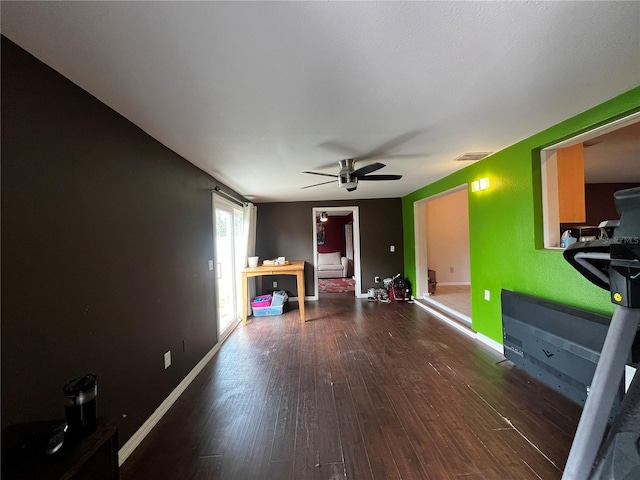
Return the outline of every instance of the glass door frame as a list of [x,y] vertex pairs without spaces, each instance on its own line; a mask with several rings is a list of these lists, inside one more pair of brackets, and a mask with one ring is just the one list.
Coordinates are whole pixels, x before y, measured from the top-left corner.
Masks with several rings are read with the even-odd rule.
[[[215,193],[212,197],[212,216],[214,240],[214,263],[216,307],[216,324],[220,343],[225,340],[241,321],[242,309],[241,276],[240,271],[244,266],[241,260],[245,258],[246,242],[246,232],[242,231],[239,236],[236,231],[237,221],[244,230],[244,214],[242,205],[233,202]],[[217,210],[225,211],[231,215],[231,244],[232,254],[230,258],[233,282],[231,286],[232,300],[232,320],[225,326],[221,326],[219,287],[219,269],[220,263],[218,258],[217,243]]]

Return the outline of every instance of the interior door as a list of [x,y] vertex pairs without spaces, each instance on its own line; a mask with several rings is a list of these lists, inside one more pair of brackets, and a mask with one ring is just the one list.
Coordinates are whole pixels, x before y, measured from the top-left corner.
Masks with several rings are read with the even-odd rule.
[[240,269],[244,266],[242,262],[244,258],[243,213],[242,208],[215,195],[214,199],[215,257],[216,288],[218,311],[218,332],[221,339],[228,335],[237,324],[241,315],[241,283]]
[[353,245],[353,223],[349,223],[345,225],[345,255],[349,262],[349,265],[347,275],[352,277],[353,273],[353,262],[354,258]]

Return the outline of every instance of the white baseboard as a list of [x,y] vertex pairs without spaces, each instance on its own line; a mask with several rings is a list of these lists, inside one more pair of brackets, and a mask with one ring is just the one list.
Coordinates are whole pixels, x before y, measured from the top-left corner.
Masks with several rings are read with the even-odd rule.
[[220,348],[222,342],[218,342],[198,363],[180,383],[143,424],[119,450],[118,454],[119,466],[121,466],[145,438],[179,397],[196,377],[205,366],[214,356]]
[[476,336],[477,340],[486,345],[497,351],[501,354],[504,355],[504,349],[503,345],[488,337],[478,332],[476,332]]
[[417,305],[451,326],[470,337],[476,338],[476,332],[475,332],[469,328],[464,327],[464,326],[448,317],[442,313],[426,304],[419,302],[413,302]]
[[468,282],[437,282],[437,285],[446,286],[470,286],[470,283]]
[[438,309],[443,311],[443,313],[448,313],[452,316],[457,318],[460,322],[466,324],[470,328],[472,328],[472,319],[466,315],[456,311],[456,310],[430,298],[427,303],[437,305]]
[[502,354],[504,354],[503,345],[484,335],[469,328],[465,327],[459,323],[451,319],[442,313],[426,304],[419,302],[414,303],[454,328],[472,338],[488,346]]

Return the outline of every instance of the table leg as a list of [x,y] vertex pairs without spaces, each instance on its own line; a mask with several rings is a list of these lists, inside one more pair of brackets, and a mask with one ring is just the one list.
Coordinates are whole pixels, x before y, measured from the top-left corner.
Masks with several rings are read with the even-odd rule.
[[305,304],[304,306],[305,298],[304,272],[303,270],[297,272],[297,281],[298,299],[299,307],[301,322],[305,323]]
[[248,294],[248,284],[247,286],[248,279],[246,274],[242,274],[242,320],[243,326],[246,326],[248,311],[247,313],[248,298],[247,300]]

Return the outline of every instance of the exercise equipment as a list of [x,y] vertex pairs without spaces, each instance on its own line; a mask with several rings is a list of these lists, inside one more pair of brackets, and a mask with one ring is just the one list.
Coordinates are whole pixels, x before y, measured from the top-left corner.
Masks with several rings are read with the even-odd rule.
[[615,205],[620,217],[611,237],[571,244],[564,252],[565,259],[584,276],[597,286],[610,291],[611,300],[616,306],[605,340],[563,474],[562,480],[640,479],[640,409],[637,402],[640,397],[640,375],[635,375],[605,441],[603,439],[611,410],[640,322],[640,187],[619,191],[614,194]]

